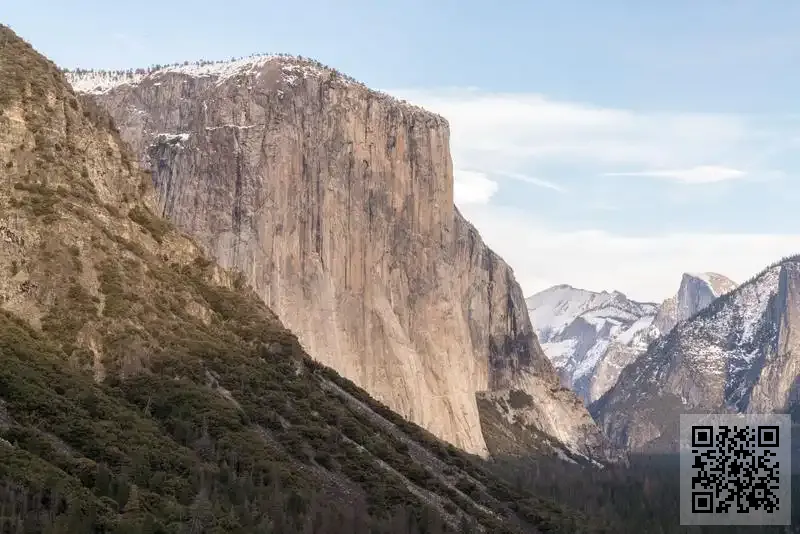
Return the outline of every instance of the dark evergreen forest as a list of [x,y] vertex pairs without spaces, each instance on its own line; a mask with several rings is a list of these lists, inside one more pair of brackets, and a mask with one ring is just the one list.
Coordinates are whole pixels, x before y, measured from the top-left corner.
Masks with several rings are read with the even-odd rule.
[[774,534],[800,531],[800,474],[794,473],[792,479],[792,528],[772,526],[680,526],[679,455],[631,455],[630,465],[598,469],[577,466],[559,461],[511,458],[496,461],[492,464],[495,472],[516,486],[583,512],[597,522],[612,525],[612,531],[629,533],[668,534],[676,533],[695,534]]

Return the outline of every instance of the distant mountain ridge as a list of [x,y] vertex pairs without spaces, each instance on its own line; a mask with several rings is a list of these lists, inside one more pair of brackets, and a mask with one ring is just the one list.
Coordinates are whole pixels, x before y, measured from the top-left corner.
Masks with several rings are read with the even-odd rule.
[[592,406],[591,410],[614,441],[633,450],[672,450],[676,447],[677,417],[680,413],[727,412],[752,413],[797,411],[800,362],[800,256],[784,259],[768,267],[734,290],[719,298],[688,320],[677,325],[671,332],[654,343],[636,363],[625,370],[615,386]]
[[641,303],[630,300],[620,292],[594,292],[565,285],[559,285],[529,297],[526,301],[531,319],[543,349],[561,375],[562,381],[587,402],[591,402],[596,397],[592,394],[594,371],[609,351],[620,350],[624,347],[630,347],[634,350],[645,350],[648,339],[648,333],[657,310],[657,305],[653,303]]
[[685,273],[676,294],[660,304],[633,301],[618,291],[593,292],[563,284],[555,286],[527,298],[526,302],[532,323],[545,353],[559,372],[563,382],[574,390],[587,404],[596,400],[615,384],[621,370],[644,352],[652,341],[671,330],[676,324],[694,315],[719,296],[737,286],[733,281],[717,273]]

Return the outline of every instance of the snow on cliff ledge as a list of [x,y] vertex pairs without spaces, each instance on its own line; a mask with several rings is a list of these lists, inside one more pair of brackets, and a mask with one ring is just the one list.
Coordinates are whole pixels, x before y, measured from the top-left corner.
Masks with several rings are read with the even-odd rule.
[[91,71],[65,71],[68,80],[76,91],[93,94],[103,94],[118,86],[128,84],[136,84],[149,77],[153,78],[166,74],[182,74],[193,77],[213,77],[220,84],[237,75],[257,74],[260,69],[270,62],[281,61],[285,63],[283,70],[286,75],[298,74],[317,75],[332,71],[314,61],[302,59],[287,55],[269,55],[256,55],[239,59],[211,62],[207,61],[189,62],[146,69],[110,71],[97,70]]

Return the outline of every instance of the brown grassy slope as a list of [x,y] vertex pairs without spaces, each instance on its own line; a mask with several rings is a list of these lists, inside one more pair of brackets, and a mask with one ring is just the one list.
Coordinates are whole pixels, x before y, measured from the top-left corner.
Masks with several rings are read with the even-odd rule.
[[[0,256],[0,305],[68,344],[69,353],[100,376],[109,371],[135,372],[168,343],[146,326],[156,323],[177,331],[186,319],[209,322],[213,314],[208,303],[184,284],[177,284],[174,278],[188,271],[221,281],[225,277],[204,260],[200,251],[189,239],[176,233],[167,223],[153,216],[147,207],[150,185],[149,178],[136,167],[106,114],[79,102],[54,65],[42,58],[4,28],[0,64],[0,101],[3,110],[0,119],[0,234],[4,242]],[[271,312],[254,304],[266,324],[279,326]]]

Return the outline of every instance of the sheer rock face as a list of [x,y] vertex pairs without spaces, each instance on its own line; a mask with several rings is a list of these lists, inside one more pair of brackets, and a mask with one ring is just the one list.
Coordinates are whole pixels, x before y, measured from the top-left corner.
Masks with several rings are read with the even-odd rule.
[[684,273],[681,282],[678,293],[663,302],[653,322],[654,326],[663,334],[667,333],[679,323],[688,319],[703,309],[720,296],[731,291],[736,288],[736,283],[724,276],[716,273]]
[[787,259],[768,268],[749,281],[719,298],[651,345],[646,353],[623,371],[616,385],[590,408],[616,444],[635,450],[675,449],[677,445],[677,425],[679,413],[759,413],[797,411],[797,379],[800,374],[800,349],[798,309],[800,289],[800,258]]
[[[532,393],[539,409],[531,408],[539,429],[579,452],[602,450],[605,442],[583,406],[558,388],[558,378],[540,348],[529,321],[523,296],[509,266],[485,246],[475,229],[454,208],[448,124],[442,118],[370,90],[318,64],[286,57],[258,57],[240,62],[161,69],[148,74],[120,75],[69,74],[74,87],[93,96],[115,119],[122,135],[152,171],[160,212],[197,238],[224,267],[240,269],[254,289],[298,337],[311,355],[346,376],[398,412],[469,452],[487,454],[475,394],[519,388]],[[543,411],[551,404],[560,408],[549,414]]]

